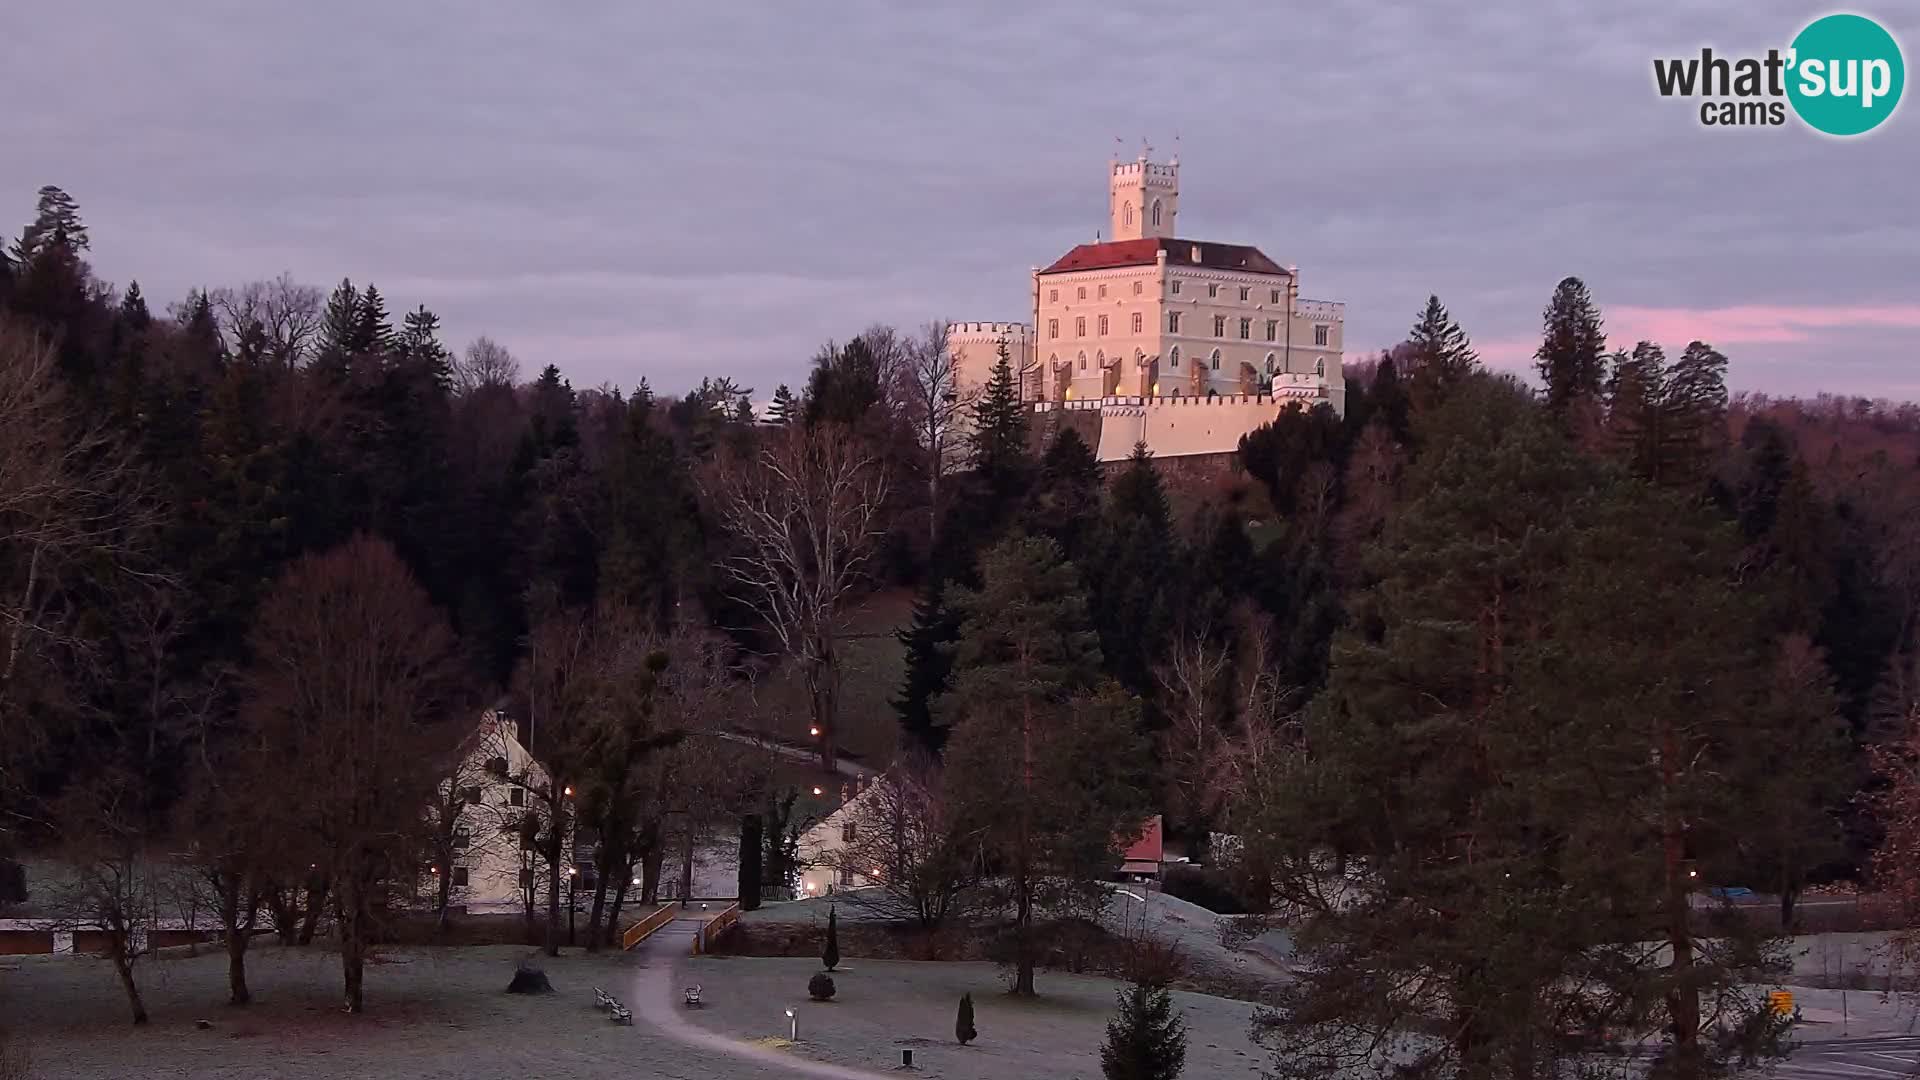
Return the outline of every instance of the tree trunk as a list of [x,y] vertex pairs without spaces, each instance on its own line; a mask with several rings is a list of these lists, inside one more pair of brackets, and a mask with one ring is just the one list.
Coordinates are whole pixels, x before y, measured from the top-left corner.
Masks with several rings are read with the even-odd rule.
[[139,989],[135,979],[125,927],[110,927],[108,935],[110,953],[117,973],[129,1002],[133,1025],[145,1025],[150,1021]]
[[342,881],[336,906],[343,972],[345,1009],[350,1015],[364,1012],[363,983],[365,946],[364,901],[356,884],[350,880]]
[[549,843],[546,856],[549,874],[549,889],[547,919],[545,938],[545,952],[550,957],[558,957],[560,945],[560,920],[561,868],[562,844],[558,834]]
[[808,663],[806,677],[812,723],[819,732],[818,739],[821,767],[829,776],[837,774],[837,740],[836,721],[838,669],[830,635],[818,643],[817,654],[820,659]]
[[611,946],[620,940],[619,922],[627,892],[631,883],[632,864],[629,860],[620,869],[605,928],[606,945]]
[[246,978],[245,955],[248,942],[245,931],[234,928],[227,932],[227,948],[229,964],[230,1005],[244,1006],[250,1003],[251,997]]
[[320,878],[309,884],[306,891],[306,903],[296,943],[301,946],[310,945],[315,935],[317,924],[329,891],[329,885],[325,878]]
[[658,901],[658,892],[664,860],[664,845],[658,842],[656,833],[656,841],[646,849],[642,857],[642,887],[641,900],[644,905],[656,905]]
[[435,904],[437,934],[444,939],[450,927],[451,859],[441,859],[437,876]]
[[1013,994],[1032,997],[1035,993],[1034,982],[1035,961],[1032,938],[1032,923],[1033,909],[1030,883],[1027,878],[1024,855],[1016,872],[1017,909],[1015,932],[1016,978]]
[[683,845],[683,860],[680,891],[681,895],[680,900],[683,910],[687,905],[692,895],[693,872],[694,838],[692,822],[689,818],[684,834]]
[[602,918],[606,911],[608,880],[605,866],[599,868],[601,872],[597,877],[591,906],[586,946],[588,952],[599,952],[603,939],[606,935],[602,929]]
[[1667,1003],[1673,1026],[1673,1068],[1668,1075],[1685,1080],[1700,1076],[1702,1062],[1699,1043],[1700,1009],[1694,974],[1694,950],[1689,927],[1689,880],[1685,863],[1684,827],[1673,805],[1678,778],[1676,765],[1680,752],[1671,719],[1663,720],[1661,755],[1663,846],[1666,880],[1667,934],[1671,957]]

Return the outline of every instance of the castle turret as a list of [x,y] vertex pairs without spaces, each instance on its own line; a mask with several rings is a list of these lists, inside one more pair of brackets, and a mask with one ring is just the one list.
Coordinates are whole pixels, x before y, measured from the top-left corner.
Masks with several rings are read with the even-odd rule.
[[1152,163],[1144,152],[1134,162],[1114,162],[1111,168],[1110,201],[1110,237],[1117,241],[1174,236],[1178,202],[1178,159],[1162,164]]

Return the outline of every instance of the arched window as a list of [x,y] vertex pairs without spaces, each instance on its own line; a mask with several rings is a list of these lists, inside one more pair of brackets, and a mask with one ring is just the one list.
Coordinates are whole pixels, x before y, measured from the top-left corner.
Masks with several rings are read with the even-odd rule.
[[1170,366],[1176,370],[1180,364],[1180,350],[1177,345],[1170,350]]
[[1087,357],[1084,351],[1081,351],[1078,355],[1078,366],[1081,370],[1085,370],[1087,366]]
[[1123,221],[1124,225],[1130,227],[1134,224],[1133,215],[1133,209],[1130,201],[1126,201],[1123,205]]
[[1210,360],[1211,370],[1220,370],[1221,354],[1220,350],[1216,349],[1211,353]]
[[1058,361],[1057,354],[1050,354],[1048,360],[1048,366],[1050,369],[1058,366]]
[[1323,377],[1325,374],[1325,365],[1324,358],[1316,360],[1315,364],[1314,375]]
[[1270,352],[1265,356],[1265,372],[1270,376],[1278,373],[1278,364],[1275,354]]
[[1096,366],[1104,367],[1106,359],[1103,350],[1096,350],[1095,361]]
[[1151,212],[1151,222],[1153,226],[1160,226],[1162,222],[1162,209],[1160,200],[1155,200],[1152,205]]

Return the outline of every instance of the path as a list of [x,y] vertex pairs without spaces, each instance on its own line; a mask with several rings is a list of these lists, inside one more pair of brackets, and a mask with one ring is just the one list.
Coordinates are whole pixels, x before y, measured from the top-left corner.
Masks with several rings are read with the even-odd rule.
[[1804,1044],[1797,1048],[1776,1075],[1788,1080],[1873,1080],[1882,1077],[1913,1077],[1920,1066],[1920,1038],[1902,1036],[1897,1037],[1842,1040]]
[[684,983],[676,977],[680,961],[690,955],[693,940],[701,924],[714,913],[693,909],[679,915],[632,951],[639,962],[627,991],[627,1003],[637,1017],[668,1038],[714,1055],[730,1057],[792,1074],[838,1080],[883,1080],[888,1074],[816,1062],[724,1036],[696,1026],[687,1019],[683,995]]

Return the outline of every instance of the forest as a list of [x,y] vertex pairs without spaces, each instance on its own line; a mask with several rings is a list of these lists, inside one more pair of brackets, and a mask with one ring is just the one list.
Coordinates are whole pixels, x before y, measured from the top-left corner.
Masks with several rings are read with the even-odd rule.
[[[389,904],[444,862],[451,777],[481,711],[505,700],[543,717],[530,742],[549,779],[513,833],[548,878],[546,944],[556,949],[564,834],[577,823],[599,836],[592,942],[615,926],[630,874],[650,899],[681,821],[697,817],[749,836],[753,884],[789,876],[793,794],[760,760],[701,752],[719,732],[765,731],[809,745],[829,771],[848,732],[847,627],[877,597],[912,594],[894,703],[898,755],[924,826],[909,907],[942,918],[961,883],[993,879],[1019,932],[1019,990],[1032,992],[1038,925],[1099,868],[1127,823],[1156,812],[1241,905],[1298,926],[1301,975],[1259,1020],[1282,1075],[1336,1076],[1421,1009],[1446,1014],[1429,1054],[1471,1075],[1543,1075],[1608,1030],[1660,1031],[1670,1075],[1699,1076],[1779,1043],[1750,989],[1771,954],[1698,900],[1708,886],[1744,886],[1778,899],[1772,930],[1792,929],[1805,890],[1842,882],[1920,916],[1920,405],[1842,397],[1783,399],[1728,392],[1729,358],[1702,341],[1610,348],[1599,303],[1571,276],[1550,291],[1531,379],[1488,369],[1436,296],[1391,351],[1346,365],[1346,415],[1294,406],[1243,440],[1230,470],[1178,481],[1144,452],[1104,467],[1071,429],[1049,438],[1018,399],[1006,356],[977,392],[960,384],[941,329],[871,328],[814,354],[798,391],[783,386],[756,412],[754,389],[717,374],[678,394],[635,385],[576,388],[556,363],[521,360],[485,336],[455,349],[425,306],[395,312],[373,282],[314,288],[287,274],[160,299],[95,277],[80,208],[49,186],[0,261],[0,902],[23,899],[26,856],[71,864],[103,924],[127,917],[129,868],[156,851],[187,852],[228,929],[270,920],[291,941],[325,915],[342,943],[349,1005]],[[1446,988],[1437,1007],[1399,992],[1411,972]]]

